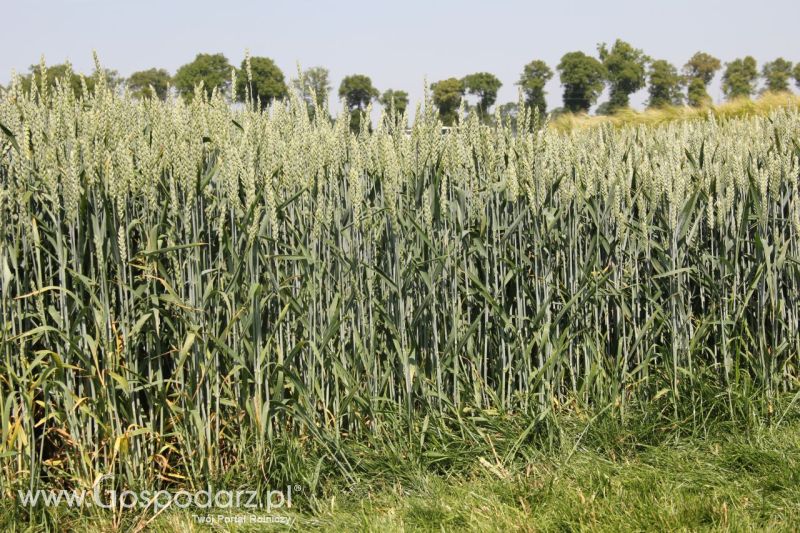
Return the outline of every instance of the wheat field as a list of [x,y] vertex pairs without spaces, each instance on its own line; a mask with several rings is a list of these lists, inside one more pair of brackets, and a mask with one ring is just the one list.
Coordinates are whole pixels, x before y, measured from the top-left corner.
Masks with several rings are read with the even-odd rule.
[[93,92],[41,85],[24,93],[17,81],[0,98],[0,353],[0,463],[6,487],[58,483],[85,486],[108,471],[132,484],[195,483],[219,474],[244,454],[278,455],[276,441],[321,442],[334,469],[347,474],[358,467],[337,451],[337,443],[401,431],[413,434],[438,420],[455,421],[500,413],[525,415],[537,425],[555,412],[613,408],[623,416],[657,403],[665,420],[738,415],[745,401],[765,417],[779,417],[778,399],[797,390],[800,344],[800,111],[795,107],[776,109],[765,115],[559,131],[521,105],[516,123],[482,124],[473,116],[445,133],[431,102],[419,106],[408,129],[406,117],[384,117],[353,135],[346,115],[330,122],[324,109],[310,115],[298,94],[263,110],[252,102],[232,107],[221,93],[197,90],[193,99],[141,100],[110,90],[99,75]]

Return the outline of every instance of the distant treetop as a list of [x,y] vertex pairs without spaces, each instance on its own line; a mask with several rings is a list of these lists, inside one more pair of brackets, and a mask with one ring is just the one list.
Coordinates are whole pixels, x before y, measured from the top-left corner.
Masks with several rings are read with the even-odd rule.
[[224,54],[208,54],[202,53],[197,55],[193,61],[180,67],[176,73],[174,80],[175,87],[185,99],[190,100],[193,96],[195,87],[202,82],[206,93],[210,96],[214,89],[226,90],[230,83],[232,68]]

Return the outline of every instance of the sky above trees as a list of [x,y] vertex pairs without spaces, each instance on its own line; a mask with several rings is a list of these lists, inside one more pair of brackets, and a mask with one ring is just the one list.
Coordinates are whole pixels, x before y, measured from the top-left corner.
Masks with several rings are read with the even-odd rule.
[[[800,41],[796,37],[796,21],[800,19],[800,2],[785,0],[765,0],[757,6],[751,2],[711,0],[642,3],[630,0],[551,2],[452,0],[412,0],[393,4],[348,0],[336,2],[301,0],[212,2],[208,1],[36,0],[4,4],[4,31],[0,33],[0,84],[9,81],[12,68],[23,74],[43,53],[51,65],[69,59],[78,71],[92,71],[91,49],[97,50],[104,65],[117,70],[123,76],[152,68],[163,68],[173,73],[201,52],[222,53],[236,63],[248,47],[254,56],[271,57],[288,78],[295,77],[297,61],[305,68],[321,65],[329,69],[333,88],[348,74],[365,73],[380,91],[390,88],[408,91],[412,107],[421,97],[424,83],[483,71],[493,73],[502,83],[496,104],[516,101],[520,71],[534,58],[543,60],[554,69],[565,52],[580,50],[594,57],[599,42],[613,43],[619,37],[654,57],[682,66],[697,50],[704,50],[725,62],[750,55],[761,65],[780,56],[800,62]],[[560,107],[562,92],[557,75],[546,86],[548,108]],[[723,100],[720,72],[707,90],[715,101]],[[631,105],[642,108],[649,95],[644,88],[631,95]],[[332,109],[339,110],[333,92]],[[605,94],[597,102],[608,100]]]

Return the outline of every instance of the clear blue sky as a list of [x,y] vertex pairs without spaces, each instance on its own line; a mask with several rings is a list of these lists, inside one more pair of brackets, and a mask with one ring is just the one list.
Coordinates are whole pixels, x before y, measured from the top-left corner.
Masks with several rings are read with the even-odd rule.
[[[22,73],[43,54],[51,64],[70,59],[77,70],[90,71],[92,48],[97,50],[104,65],[125,74],[156,66],[173,72],[200,52],[222,52],[237,66],[248,47],[253,55],[271,56],[290,78],[294,76],[298,60],[303,67],[321,65],[330,69],[334,93],[342,77],[353,72],[368,74],[378,89],[407,89],[414,102],[421,97],[424,77],[430,81],[489,70],[504,82],[497,102],[516,101],[518,76],[524,64],[538,57],[554,67],[565,52],[577,50],[595,54],[597,43],[623,38],[655,58],[663,58],[681,66],[697,49],[706,51],[726,61],[749,54],[761,62],[781,56],[794,62],[800,61],[800,0],[744,0],[596,1],[581,0],[543,2],[511,0],[403,0],[392,2],[297,0],[266,1],[148,0],[0,0],[3,23],[0,35],[0,84],[9,81],[12,68]],[[559,106],[561,94],[557,76],[548,87],[550,107]],[[643,90],[632,99],[639,106],[647,96]],[[715,99],[720,99],[717,79],[710,92]]]

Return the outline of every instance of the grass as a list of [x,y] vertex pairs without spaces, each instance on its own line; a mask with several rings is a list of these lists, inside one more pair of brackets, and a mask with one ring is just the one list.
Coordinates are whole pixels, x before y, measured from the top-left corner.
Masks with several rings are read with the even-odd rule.
[[[291,511],[273,513],[292,520],[292,529],[339,531],[599,531],[700,531],[790,531],[800,520],[800,422],[795,418],[779,426],[717,426],[711,435],[681,437],[678,429],[648,427],[642,419],[621,425],[614,416],[595,418],[593,423],[571,418],[561,420],[562,441],[550,450],[531,444],[522,449],[519,460],[506,464],[482,453],[485,449],[439,473],[421,467],[417,457],[407,461],[407,470],[399,474],[390,467],[398,459],[391,456],[390,448],[349,450],[364,459],[363,483],[349,484],[344,480],[328,480],[312,498],[300,497]],[[84,529],[136,531],[145,523],[151,531],[261,531],[264,525],[225,523],[212,511],[217,521],[213,528],[199,523],[190,511],[168,510],[151,521],[152,515],[126,516],[119,522],[108,514],[82,515],[54,512],[42,520],[40,515],[31,531]],[[14,507],[4,513],[0,528],[11,531],[27,529]],[[229,518],[251,514],[234,512]],[[285,529],[286,525],[274,525],[275,530]]]
[[551,126],[560,131],[567,131],[595,127],[608,124],[618,127],[633,125],[650,126],[658,126],[672,121],[706,119],[710,114],[719,119],[748,117],[768,114],[775,109],[786,107],[793,108],[800,106],[800,96],[790,93],[766,93],[756,99],[744,98],[706,107],[672,106],[663,108],[640,111],[632,109],[625,109],[609,116],[591,116],[583,114],[564,113],[551,120]]
[[333,530],[454,530],[468,527],[480,531],[537,530],[558,531],[587,529],[617,531],[628,530],[725,529],[751,531],[755,529],[788,530],[800,520],[799,427],[794,427],[745,439],[737,438],[730,442],[706,441],[648,447],[641,451],[625,450],[625,455],[617,456],[585,450],[568,457],[544,457],[501,480],[492,471],[469,478],[446,479],[422,477],[417,487],[406,493],[400,488],[364,498],[351,498],[331,511],[303,523]]

